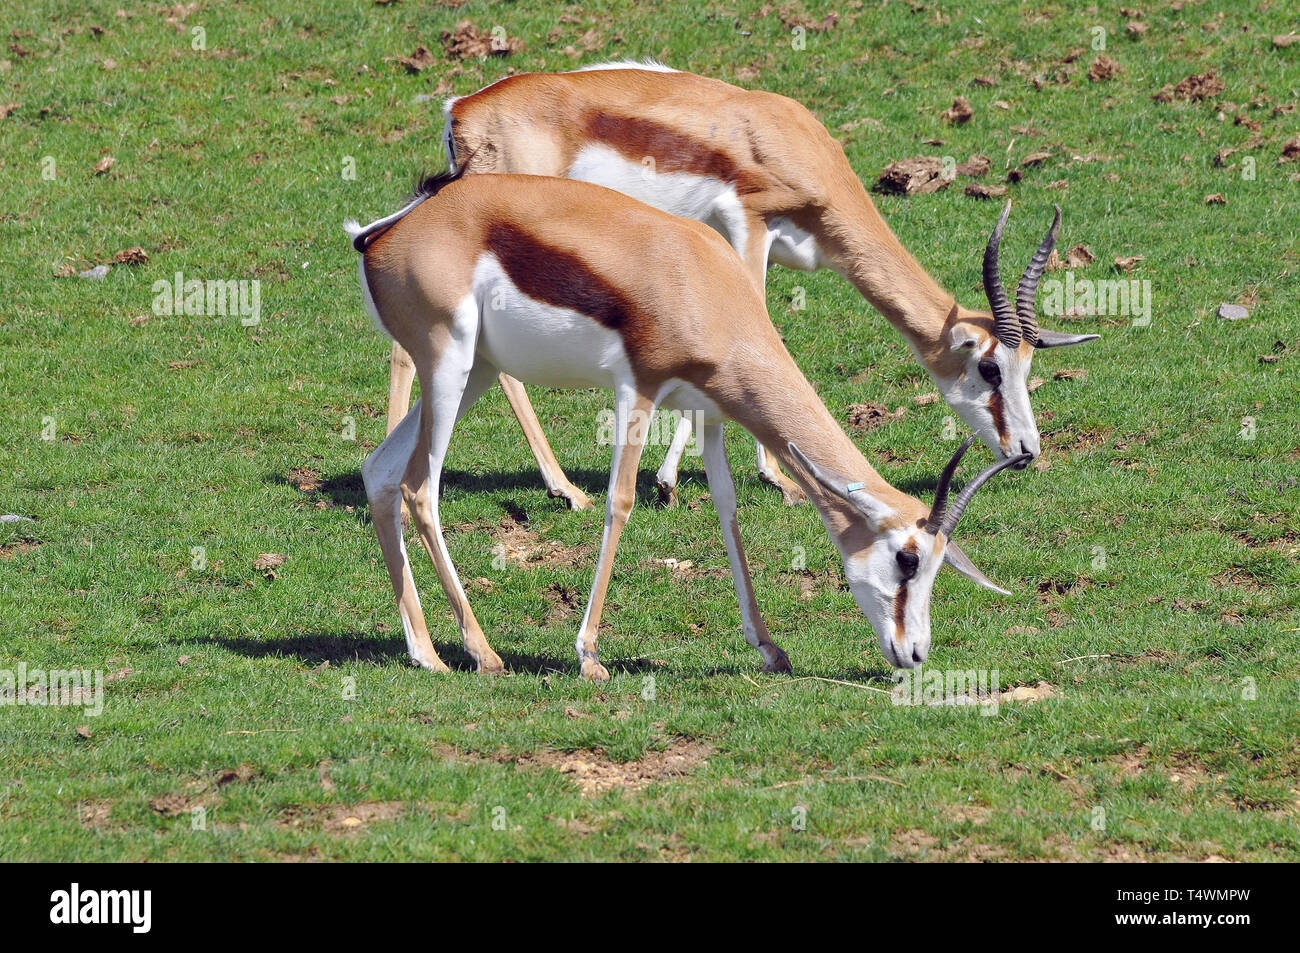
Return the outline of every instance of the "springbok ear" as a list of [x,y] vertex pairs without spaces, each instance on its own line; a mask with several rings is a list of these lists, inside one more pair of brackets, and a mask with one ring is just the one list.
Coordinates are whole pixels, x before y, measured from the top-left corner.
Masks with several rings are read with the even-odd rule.
[[978,569],[964,552],[952,541],[947,542],[943,561],[965,576],[983,587],[1004,595],[1011,595],[1012,593],[996,585]]
[[883,522],[897,515],[894,509],[868,493],[863,484],[849,481],[846,477],[831,468],[819,466],[810,459],[791,441],[787,446],[791,454],[803,469],[824,488],[847,502],[866,519],[869,527],[874,531],[878,530]]
[[1070,334],[1039,328],[1037,334],[1036,348],[1050,348],[1076,345],[1099,339],[1101,335],[1093,334]]
[[951,351],[956,352],[975,349],[980,343],[980,339],[975,330],[971,325],[964,323],[956,323],[949,333],[949,345]]

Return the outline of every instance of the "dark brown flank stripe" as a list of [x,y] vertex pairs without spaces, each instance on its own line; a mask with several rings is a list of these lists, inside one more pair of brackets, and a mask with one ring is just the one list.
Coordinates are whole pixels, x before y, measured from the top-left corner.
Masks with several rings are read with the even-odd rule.
[[547,245],[522,229],[506,223],[496,222],[488,227],[485,245],[497,258],[513,283],[527,296],[554,306],[573,310],[590,317],[611,330],[625,332],[633,315],[633,307],[614,287],[592,271],[585,261],[572,253]]
[[714,178],[732,184],[741,195],[760,190],[760,186],[748,172],[738,169],[731,157],[698,140],[659,123],[641,118],[615,116],[593,110],[585,118],[585,133],[588,138],[608,144],[625,156],[636,161],[648,156],[656,162],[656,171],[690,173]]

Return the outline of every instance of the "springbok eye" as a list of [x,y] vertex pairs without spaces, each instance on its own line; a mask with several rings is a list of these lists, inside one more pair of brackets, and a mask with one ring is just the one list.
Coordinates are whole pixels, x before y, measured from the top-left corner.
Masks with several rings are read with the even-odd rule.
[[1000,386],[1002,380],[1000,368],[996,362],[992,360],[981,360],[978,365],[978,369],[982,377],[990,384],[995,387]]
[[896,555],[896,559],[899,565],[900,571],[903,579],[907,580],[913,578],[916,574],[919,567],[919,557],[917,553],[903,550],[900,550]]

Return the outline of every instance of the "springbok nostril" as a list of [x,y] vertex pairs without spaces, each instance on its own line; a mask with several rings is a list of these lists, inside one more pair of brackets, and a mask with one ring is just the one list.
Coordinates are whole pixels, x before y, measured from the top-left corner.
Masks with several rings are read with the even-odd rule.
[[918,649],[914,648],[912,652],[912,660],[918,664],[923,663],[925,659],[925,654]]

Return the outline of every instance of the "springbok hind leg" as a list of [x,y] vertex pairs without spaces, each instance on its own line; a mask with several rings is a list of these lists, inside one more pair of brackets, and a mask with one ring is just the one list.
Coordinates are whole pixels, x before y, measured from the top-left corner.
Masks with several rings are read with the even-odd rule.
[[430,371],[420,367],[420,428],[415,448],[402,476],[402,492],[449,603],[466,650],[481,672],[495,674],[506,670],[497,653],[492,650],[474,614],[447,549],[438,512],[438,490],[442,482],[442,467],[456,422],[491,384],[493,367],[476,364],[474,350],[478,340],[479,313],[477,303],[468,302],[457,309],[451,324],[449,339],[436,359],[438,365]]
[[394,339],[390,355],[390,381],[388,403],[387,433],[391,433],[405,417],[408,411],[415,372],[414,362],[408,353]]
[[677,487],[681,460],[692,433],[692,423],[689,415],[682,415],[677,422],[670,447],[656,475],[656,483],[660,504],[666,507],[673,507],[677,505],[678,499]]
[[371,510],[371,516],[397,601],[409,656],[414,663],[431,671],[444,672],[449,669],[438,655],[431,642],[413,578],[402,534],[401,513],[402,504],[401,479],[417,443],[420,413],[420,401],[416,407],[409,412],[362,465],[362,474]]
[[756,441],[756,466],[760,480],[777,488],[781,493],[783,501],[787,506],[798,505],[807,499],[802,488],[781,470],[774,457],[760,442]]
[[[597,658],[597,638],[603,606],[619,538],[635,501],[637,471],[648,427],[649,416],[654,410],[653,402],[629,386],[616,389],[613,451],[604,530],[593,584],[575,646],[578,654],[582,676],[590,681],[603,682],[609,680],[609,673]],[[637,426],[628,426],[633,413],[641,416]]]
[[553,453],[525,390],[519,381],[502,372],[499,380],[534,456],[550,496],[563,498],[570,509],[577,510],[588,509],[592,505],[588,497],[568,480]]

